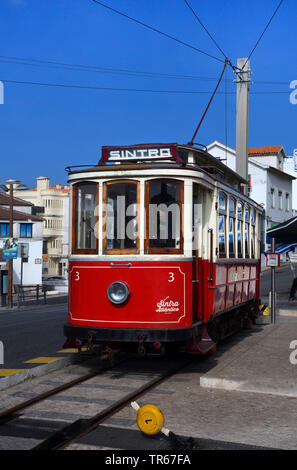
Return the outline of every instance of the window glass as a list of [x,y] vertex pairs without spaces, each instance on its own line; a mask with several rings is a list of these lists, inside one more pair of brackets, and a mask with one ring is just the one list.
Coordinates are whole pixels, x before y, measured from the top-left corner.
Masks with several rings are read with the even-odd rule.
[[235,224],[235,220],[233,217],[229,217],[229,255],[230,257],[234,257],[235,255],[235,251],[234,234]]
[[251,221],[252,225],[255,225],[255,211],[253,207],[251,210]]
[[249,224],[247,223],[245,223],[245,257],[248,258],[249,256]]
[[245,258],[248,258],[249,256],[249,241],[250,237],[249,233],[249,229],[250,223],[249,225],[250,217],[250,210],[248,206],[245,206],[245,225],[244,223],[245,231],[244,235],[245,245]]
[[121,183],[107,184],[107,190],[106,201],[107,205],[106,212],[106,250],[136,250],[137,246],[137,183],[131,182],[123,182]]
[[32,238],[32,224],[29,224],[24,223],[20,224],[20,238]]
[[225,226],[225,216],[220,215],[219,218],[219,252],[221,255],[225,255],[226,251],[225,238],[225,231],[226,233]]
[[243,254],[242,256],[242,221],[240,220],[238,220],[237,225],[237,234],[238,252],[238,258],[242,258]]
[[222,192],[220,192],[219,195],[219,210],[222,211],[226,211],[226,195]]
[[232,197],[230,197],[229,200],[229,213],[235,214],[236,202],[234,198]]
[[237,209],[237,213],[238,219],[241,219],[242,221],[243,213],[243,204],[240,202],[238,202]]
[[252,225],[251,232],[251,257],[254,258],[255,258],[255,227],[256,226]]
[[149,215],[148,234],[148,248],[161,250],[166,249],[181,250],[181,183],[175,181],[161,180],[150,182],[148,187],[149,195],[149,207],[146,209]]
[[1,223],[0,226],[0,237],[9,237],[9,224],[7,223]]
[[227,197],[224,193],[220,191],[219,194],[219,256],[221,257],[225,257],[226,255],[226,219],[227,201]]
[[74,220],[75,228],[75,242],[74,246],[75,250],[96,250],[96,246],[95,227],[97,220],[95,212],[97,204],[97,184],[93,183],[82,183],[75,186],[75,222]]

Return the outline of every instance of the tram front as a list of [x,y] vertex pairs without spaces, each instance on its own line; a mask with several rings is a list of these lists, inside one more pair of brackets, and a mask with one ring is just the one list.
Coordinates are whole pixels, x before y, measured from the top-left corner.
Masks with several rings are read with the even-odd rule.
[[98,166],[82,170],[71,171],[69,177],[71,189],[71,250],[69,264],[69,302],[68,323],[65,327],[65,335],[68,339],[67,344],[74,343],[78,346],[90,343],[137,351],[162,351],[165,345],[169,347],[187,343],[193,336],[196,326],[192,312],[192,280],[193,264],[191,240],[192,216],[192,205],[185,205],[185,199],[192,200],[192,186],[188,182],[187,176],[176,156],[176,145],[166,145],[118,148],[103,148],[103,158]]

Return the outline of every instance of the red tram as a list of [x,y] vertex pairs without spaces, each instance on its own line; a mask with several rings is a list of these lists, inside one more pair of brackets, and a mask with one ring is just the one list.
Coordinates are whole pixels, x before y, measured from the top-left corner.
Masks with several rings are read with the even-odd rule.
[[251,321],[259,314],[260,242],[260,231],[262,207],[240,192],[241,186],[247,182],[204,149],[178,144],[146,144],[121,147],[103,147],[101,159],[97,166],[83,168],[69,167],[69,181],[71,188],[71,211],[69,277],[69,302],[68,323],[64,329],[68,345],[74,343],[79,346],[90,343],[116,348],[158,353],[167,349],[183,349],[190,353],[203,354],[214,349],[217,342],[235,329]]

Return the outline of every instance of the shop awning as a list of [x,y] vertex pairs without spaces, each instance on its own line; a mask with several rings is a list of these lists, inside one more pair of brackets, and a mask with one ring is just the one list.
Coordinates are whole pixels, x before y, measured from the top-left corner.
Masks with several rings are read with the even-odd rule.
[[[297,247],[297,243],[293,243],[295,244],[276,244],[276,247],[275,252],[281,254],[286,253],[296,248]],[[269,253],[272,251],[270,250],[269,250],[264,253]]]
[[292,245],[297,245],[297,217],[294,217],[268,230],[267,231],[267,243],[271,243],[271,238],[275,238],[277,244]]

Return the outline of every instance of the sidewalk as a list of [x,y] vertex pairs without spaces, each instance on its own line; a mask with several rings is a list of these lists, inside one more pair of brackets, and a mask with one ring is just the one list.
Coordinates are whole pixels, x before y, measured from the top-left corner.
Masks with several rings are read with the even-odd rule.
[[[297,326],[297,301],[295,307],[290,309],[284,304],[277,308],[276,325],[255,325],[248,335],[241,333],[242,338],[240,342],[229,347],[222,356],[218,357],[217,365],[201,378],[201,387],[247,392],[252,392],[290,397],[297,397],[297,383],[296,378],[297,366]],[[234,341],[238,340],[239,336]]]

